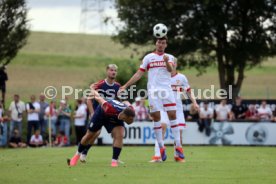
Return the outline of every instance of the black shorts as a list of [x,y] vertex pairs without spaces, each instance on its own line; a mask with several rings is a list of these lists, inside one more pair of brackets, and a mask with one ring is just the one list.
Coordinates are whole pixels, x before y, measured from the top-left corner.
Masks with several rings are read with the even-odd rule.
[[102,126],[104,126],[108,133],[111,133],[114,127],[120,126],[124,127],[124,122],[122,120],[118,120],[117,117],[109,117],[105,115],[101,108],[101,106],[98,106],[95,111],[93,117],[91,119],[88,129],[92,132],[98,132],[96,131],[101,130]]

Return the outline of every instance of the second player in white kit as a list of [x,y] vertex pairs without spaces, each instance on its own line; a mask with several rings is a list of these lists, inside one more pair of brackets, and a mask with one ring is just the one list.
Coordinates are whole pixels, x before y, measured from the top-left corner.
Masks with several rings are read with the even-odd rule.
[[[183,111],[182,97],[184,92],[189,95],[189,97],[194,105],[194,106],[198,111],[198,105],[192,92],[188,81],[185,75],[181,74],[176,71],[177,65],[177,60],[175,57],[174,62],[174,68],[171,74],[170,84],[173,91],[173,97],[175,98],[177,111],[176,109],[176,117],[179,128],[181,132],[180,134],[181,138],[182,136],[184,128],[185,130],[186,124]],[[163,137],[165,133],[168,125],[169,127],[169,120],[166,112],[164,111],[160,111],[161,115],[161,123],[163,124],[162,129],[163,127]],[[152,162],[159,162],[161,161],[159,148],[157,142],[155,144],[155,154],[151,161]],[[175,154],[175,160],[177,161],[178,158]]]

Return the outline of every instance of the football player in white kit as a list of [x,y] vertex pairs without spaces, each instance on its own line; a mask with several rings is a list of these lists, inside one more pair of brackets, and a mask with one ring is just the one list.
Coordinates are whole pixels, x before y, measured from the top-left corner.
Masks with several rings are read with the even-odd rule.
[[176,118],[176,104],[173,92],[171,86],[171,73],[173,69],[174,61],[174,56],[173,56],[164,52],[167,46],[167,36],[162,38],[157,38],[156,42],[155,44],[156,48],[155,52],[147,54],[143,59],[142,63],[139,69],[131,78],[126,84],[121,87],[121,91],[125,90],[128,87],[136,82],[141,78],[145,71],[148,71],[148,84],[147,82],[148,97],[150,108],[150,114],[154,122],[154,130],[160,151],[162,161],[165,161],[167,157],[162,134],[162,129],[160,119],[160,111],[166,111],[169,119],[176,147],[175,148],[176,155],[180,160],[185,158],[184,156],[180,138],[180,130]]
[[[176,114],[177,122],[179,126],[180,132],[180,139],[182,144],[182,138],[183,130],[185,129],[186,125],[183,110],[182,97],[184,90],[189,97],[194,106],[197,111],[199,110],[199,107],[197,103],[193,93],[192,92],[188,81],[185,75],[178,73],[176,69],[177,67],[177,60],[175,57],[174,61],[174,65],[173,70],[171,73],[171,85],[174,95],[176,101],[176,105],[177,109]],[[161,111],[161,121],[163,133],[163,139],[164,137],[165,132],[166,133],[167,126],[169,125],[169,120],[167,114],[163,111]],[[155,154],[150,162],[161,162],[161,160],[159,148],[157,142],[156,140],[155,147]],[[184,162],[185,160],[183,159],[179,159],[179,158],[175,152],[175,161],[180,162]]]

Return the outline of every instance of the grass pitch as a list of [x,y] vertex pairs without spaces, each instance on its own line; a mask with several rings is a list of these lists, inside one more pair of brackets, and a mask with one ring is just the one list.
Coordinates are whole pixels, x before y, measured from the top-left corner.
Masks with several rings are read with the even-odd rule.
[[81,164],[71,168],[66,165],[66,158],[71,157],[77,148],[55,148],[25,149],[0,149],[0,183],[8,184],[12,183],[16,184],[21,183],[35,184],[39,183],[43,184],[63,183],[67,184],[76,183],[103,183],[122,184],[126,183],[130,184],[148,184],[156,183],[160,184],[191,183],[217,184],[227,183],[231,184],[236,183],[257,183],[275,183],[276,179],[275,171],[276,169],[276,148],[270,147],[185,147],[187,160],[187,163],[175,163],[173,160],[173,148],[168,146],[168,160],[163,163],[148,163],[153,153],[153,147],[124,147],[120,158],[126,163],[117,168],[111,168],[110,163],[112,151],[111,146],[105,147],[93,147],[89,153],[88,162],[85,164]]

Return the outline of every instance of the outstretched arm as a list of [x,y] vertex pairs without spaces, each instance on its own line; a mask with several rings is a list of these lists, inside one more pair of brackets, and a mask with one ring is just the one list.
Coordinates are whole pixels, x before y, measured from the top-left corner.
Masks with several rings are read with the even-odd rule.
[[105,99],[101,97],[99,93],[93,88],[89,88],[91,89],[91,97],[97,101],[101,106],[103,104],[107,101]]
[[135,83],[139,80],[140,80],[144,73],[145,72],[139,69],[131,78],[126,84],[121,87],[121,90],[124,90],[131,85]]

